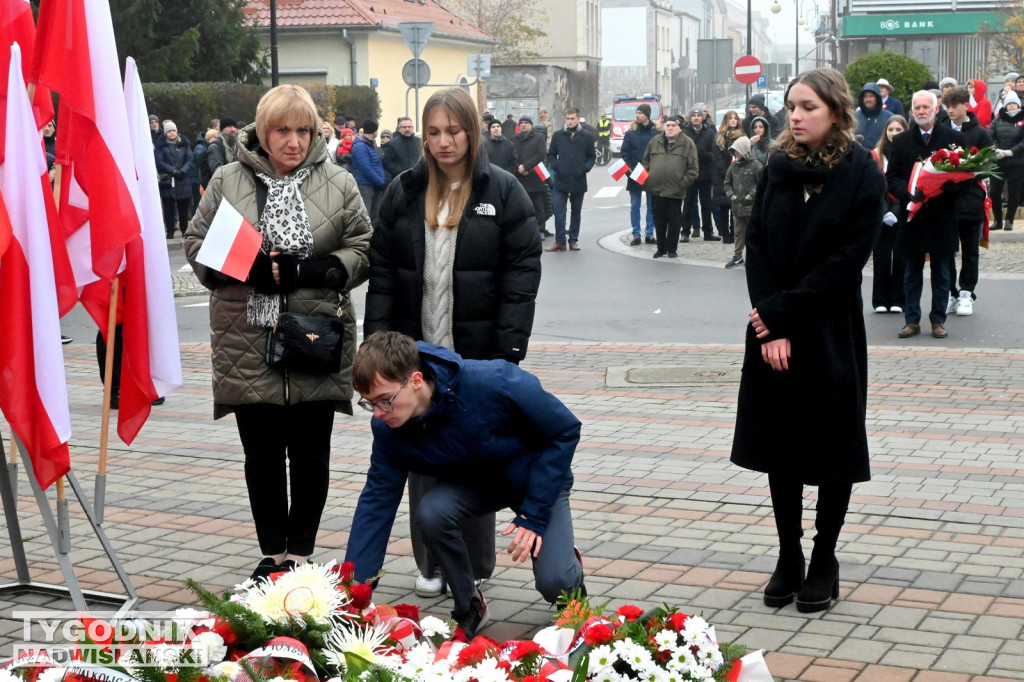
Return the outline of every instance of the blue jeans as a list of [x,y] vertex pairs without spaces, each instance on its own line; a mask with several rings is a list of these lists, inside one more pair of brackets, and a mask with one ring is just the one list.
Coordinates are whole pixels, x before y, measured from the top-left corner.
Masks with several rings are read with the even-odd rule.
[[[950,289],[950,275],[949,262],[951,253],[930,253],[930,266],[932,297],[929,319],[932,324],[944,324],[946,320],[946,311]],[[904,284],[906,303],[904,307],[905,321],[909,324],[919,324],[922,316],[921,301],[923,286],[923,271],[925,256],[924,252],[910,251],[905,254],[906,266]]]
[[[645,193],[644,191],[634,191],[630,190],[630,214],[633,238],[641,238],[641,215],[640,210],[642,198]],[[654,234],[654,220],[651,195],[647,193],[646,228],[644,236],[650,239]]]
[[[579,238],[580,222],[582,206],[585,192],[568,193],[553,189],[551,194],[552,198],[555,223],[555,242],[565,245],[567,234],[569,241],[576,242]],[[566,206],[568,200],[571,216],[568,231],[566,229]]]
[[[422,499],[414,520],[445,577],[454,602],[453,615],[460,616],[469,611],[471,599],[476,595],[470,558],[461,529],[466,520],[510,507],[515,510],[523,499],[514,497],[501,486],[479,488],[446,481],[439,481]],[[583,585],[583,572],[574,552],[574,540],[568,490],[563,490],[552,504],[540,555],[532,559],[532,567],[537,589],[547,601],[553,603],[563,591],[570,591]]]

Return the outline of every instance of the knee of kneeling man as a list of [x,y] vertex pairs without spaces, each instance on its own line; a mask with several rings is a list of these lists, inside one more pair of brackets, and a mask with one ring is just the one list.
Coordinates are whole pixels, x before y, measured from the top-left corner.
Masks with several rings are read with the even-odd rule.
[[581,577],[578,573],[570,568],[555,575],[537,575],[535,584],[537,591],[542,595],[544,599],[550,603],[554,603],[563,592],[567,593],[578,587]]

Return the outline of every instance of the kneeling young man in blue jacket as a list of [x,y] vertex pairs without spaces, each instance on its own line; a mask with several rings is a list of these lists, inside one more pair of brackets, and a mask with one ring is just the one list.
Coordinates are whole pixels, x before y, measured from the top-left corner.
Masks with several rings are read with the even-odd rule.
[[353,365],[354,388],[363,396],[358,404],[374,414],[371,425],[374,438],[370,466],[353,520],[345,561],[355,562],[355,579],[364,581],[377,575],[384,562],[388,541],[409,471],[440,479],[422,500],[413,523],[417,524],[446,580],[455,606],[451,614],[471,639],[490,617],[481,591],[475,586],[469,556],[460,531],[463,520],[510,507],[516,515],[502,534],[513,536],[507,550],[515,562],[531,559],[536,586],[547,601],[554,602],[562,592],[583,588],[582,560],[574,545],[569,496],[573,481],[571,463],[580,435],[581,423],[558,399],[543,389],[535,376],[504,360],[466,360],[446,348],[415,341],[400,332],[375,332],[360,347]]

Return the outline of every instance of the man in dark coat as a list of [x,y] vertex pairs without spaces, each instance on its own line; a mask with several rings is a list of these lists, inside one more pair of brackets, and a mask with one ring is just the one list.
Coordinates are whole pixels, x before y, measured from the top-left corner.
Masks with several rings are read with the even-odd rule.
[[353,175],[356,181],[373,226],[377,226],[380,203],[383,192],[388,184],[385,172],[381,160],[380,151],[376,143],[376,138],[379,127],[377,121],[367,120],[363,124],[362,129],[363,133],[354,139],[351,149]]
[[[957,237],[957,218],[956,203],[961,187],[948,182],[942,193],[927,200],[910,220],[907,207],[912,199],[907,187],[915,164],[919,159],[928,157],[937,150],[952,145],[963,146],[963,135],[947,126],[935,124],[938,102],[933,92],[917,91],[912,98],[911,111],[916,125],[894,137],[892,154],[886,173],[889,192],[898,199],[905,218],[902,233],[903,250],[906,257],[905,292],[905,325],[898,333],[899,338],[908,338],[920,334],[921,302],[925,256],[930,254],[932,301],[929,317],[934,338],[946,338],[948,334],[944,327],[950,286],[949,259],[953,256]],[[923,194],[912,198],[918,201],[924,198]]]
[[[555,182],[552,197],[556,229],[555,242],[545,250],[550,252],[565,251],[568,243],[568,250],[579,251],[578,241],[583,200],[587,189],[586,175],[593,167],[596,159],[594,138],[582,128],[578,109],[568,108],[566,112],[566,128],[554,132],[548,152],[548,166],[554,172]],[[568,231],[566,227],[566,206],[568,201],[571,211],[571,218]]]
[[767,110],[766,97],[762,94],[755,94],[748,101],[747,109],[749,114],[743,119],[742,124],[745,131],[749,137],[753,135],[752,128],[752,121],[759,116],[764,118],[769,122],[771,135],[773,139],[778,139],[783,127],[777,118]]
[[[972,315],[979,275],[979,243],[985,217],[986,189],[978,182],[964,183],[957,200],[957,226],[962,265],[958,285],[955,253],[950,259],[950,296],[947,313],[955,312],[959,317]],[[966,88],[958,87],[948,91],[943,96],[943,103],[950,117],[950,127],[964,136],[964,149],[991,147],[993,142],[987,129],[979,125],[976,115],[968,109],[971,96]]]
[[[650,120],[651,106],[644,103],[637,106],[636,120],[624,135],[620,152],[621,159],[627,164],[631,172],[643,157],[649,143],[659,132],[655,123]],[[631,246],[641,245],[641,201],[646,191],[644,185],[639,184],[627,175],[627,190],[630,196],[630,213],[632,232]],[[654,235],[654,215],[651,202],[651,195],[647,193],[645,244],[657,244]]]
[[713,181],[713,169],[716,150],[715,144],[716,134],[714,128],[705,124],[702,109],[695,108],[690,112],[689,125],[684,126],[682,132],[696,145],[699,169],[697,180],[688,186],[683,206],[682,225],[684,234],[681,241],[688,242],[690,226],[696,224],[697,201],[699,197],[700,209],[700,228],[694,228],[694,239],[703,231],[704,241],[719,241],[723,238],[713,234],[714,228],[712,217],[712,207],[711,192]]
[[893,89],[889,82],[885,78],[881,78],[876,81],[882,95],[882,107],[894,115],[905,115],[902,101],[892,95]]
[[489,129],[489,133],[486,137],[486,143],[480,146],[486,150],[489,162],[507,171],[518,178],[518,171],[519,161],[514,143],[502,134],[503,126],[494,120]]
[[517,125],[513,115],[509,113],[506,117],[505,121],[501,122],[502,134],[507,140],[512,140],[517,133],[516,129]]
[[461,531],[463,521],[508,508],[516,514],[502,534],[512,536],[509,548],[513,562],[531,561],[536,587],[550,604],[565,592],[585,589],[581,555],[575,548],[569,498],[573,482],[571,464],[580,436],[581,422],[531,374],[508,362],[468,360],[445,348],[415,341],[397,332],[382,332],[371,335],[360,347],[353,366],[354,387],[364,396],[358,403],[372,412],[373,448],[365,485],[357,503],[345,559],[354,562],[358,582],[376,577],[383,565],[390,535],[409,472],[437,477],[438,481],[423,497],[412,522],[422,531],[431,552],[442,569],[453,599],[452,616],[470,640],[486,624],[489,615],[482,591],[474,585],[470,556]]
[[159,187],[163,210],[163,215],[167,239],[173,238],[175,230],[175,213],[182,236],[188,226],[189,212],[192,196],[191,183],[188,178],[193,164],[193,157],[188,142],[178,135],[177,126],[171,121],[165,121],[163,128],[166,142],[155,149],[155,162],[159,179]]
[[547,205],[550,195],[550,188],[535,170],[536,166],[544,161],[547,152],[546,137],[544,133],[535,131],[531,117],[523,116],[519,122],[520,131],[516,137],[515,143],[519,162],[516,175],[530,197],[541,238],[552,236],[546,229]]
[[149,117],[149,122],[152,142],[154,149],[165,144],[164,131],[160,120],[158,116],[151,114]]
[[388,183],[404,171],[413,167],[423,155],[422,140],[414,134],[413,121],[407,117],[398,118],[397,133],[388,144],[381,148],[381,160],[385,171],[386,179]]
[[232,117],[226,116],[220,119],[220,134],[210,145],[205,156],[208,173],[211,178],[217,169],[236,160],[237,154],[236,150],[238,129],[237,121]]

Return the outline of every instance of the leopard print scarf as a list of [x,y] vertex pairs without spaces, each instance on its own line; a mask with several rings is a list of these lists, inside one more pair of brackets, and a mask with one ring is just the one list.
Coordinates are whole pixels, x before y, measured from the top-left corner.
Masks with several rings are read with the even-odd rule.
[[[263,173],[255,174],[268,188],[267,202],[256,227],[263,237],[262,251],[266,253],[277,251],[290,254],[301,260],[309,258],[313,251],[313,241],[308,217],[299,188],[312,171],[312,167],[307,167],[283,178],[272,177]],[[280,311],[281,296],[265,295],[250,289],[247,305],[247,323],[254,327],[275,327]]]

